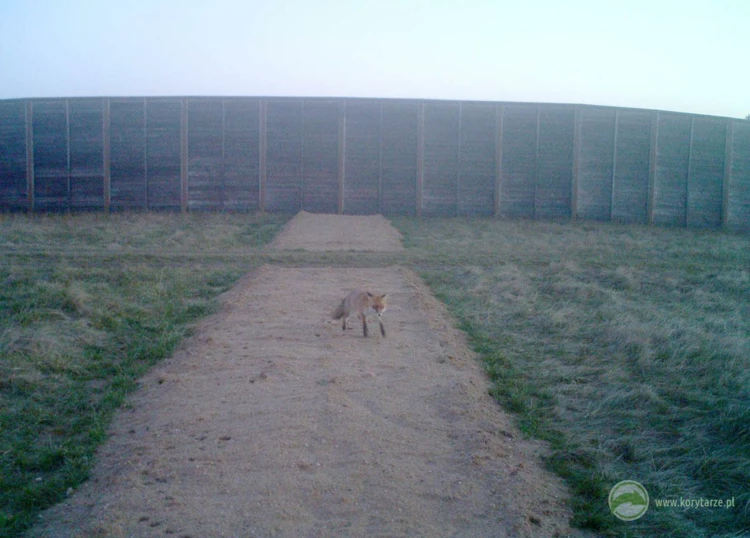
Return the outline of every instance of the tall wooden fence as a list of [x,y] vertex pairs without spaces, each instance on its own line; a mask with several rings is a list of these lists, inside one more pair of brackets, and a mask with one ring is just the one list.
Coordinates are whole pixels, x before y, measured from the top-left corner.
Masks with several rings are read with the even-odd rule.
[[370,99],[192,97],[188,98],[93,98],[0,100],[0,211],[114,210],[133,209],[310,211],[360,214],[375,213],[429,216],[501,216],[547,219],[583,219],[750,230],[750,121],[647,110],[573,105]]

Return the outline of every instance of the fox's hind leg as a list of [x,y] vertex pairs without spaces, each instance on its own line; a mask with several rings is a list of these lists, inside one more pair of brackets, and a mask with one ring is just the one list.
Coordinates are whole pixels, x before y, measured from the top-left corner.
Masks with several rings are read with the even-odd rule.
[[347,328],[347,318],[345,315],[342,319],[342,329],[344,332]]

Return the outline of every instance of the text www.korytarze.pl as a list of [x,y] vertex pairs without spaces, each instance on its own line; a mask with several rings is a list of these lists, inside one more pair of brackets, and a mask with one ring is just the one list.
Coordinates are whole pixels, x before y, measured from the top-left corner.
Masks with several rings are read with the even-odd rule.
[[662,508],[723,508],[727,509],[735,507],[735,501],[734,497],[723,499],[689,498],[681,498],[669,499],[654,499],[654,506]]

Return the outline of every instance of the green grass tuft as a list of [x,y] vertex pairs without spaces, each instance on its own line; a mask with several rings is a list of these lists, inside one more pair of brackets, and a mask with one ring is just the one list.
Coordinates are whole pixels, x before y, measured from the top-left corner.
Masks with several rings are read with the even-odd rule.
[[[610,536],[737,536],[750,529],[750,364],[750,256],[746,237],[710,231],[695,231],[633,226],[455,219],[395,219],[409,248],[407,255],[439,298],[447,304],[485,363],[497,402],[513,413],[522,432],[551,443],[550,468],[566,479],[573,493],[574,524]],[[736,509],[686,509],[650,507],[643,519],[628,523],[619,521],[610,512],[606,500],[612,485],[627,478],[642,482],[653,498],[735,499]]]
[[256,254],[282,225],[286,217],[239,214],[176,215],[172,214],[123,214],[43,217],[12,216],[0,218],[0,246],[4,262],[0,269],[0,347],[3,351],[0,366],[0,535],[16,536],[31,526],[40,511],[65,498],[68,488],[76,488],[88,475],[97,446],[104,441],[110,418],[137,386],[137,381],[154,363],[170,355],[196,320],[216,310],[217,296],[260,261]]

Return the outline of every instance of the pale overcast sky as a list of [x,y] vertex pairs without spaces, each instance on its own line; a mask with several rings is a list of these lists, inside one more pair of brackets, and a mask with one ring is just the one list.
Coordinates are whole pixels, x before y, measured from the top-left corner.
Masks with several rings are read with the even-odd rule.
[[0,0],[0,98],[38,97],[204,95],[379,97],[578,103],[670,110],[744,118],[750,111],[750,0],[623,0],[615,3],[604,0],[374,0],[211,0]]

